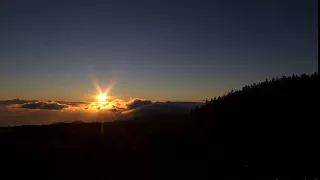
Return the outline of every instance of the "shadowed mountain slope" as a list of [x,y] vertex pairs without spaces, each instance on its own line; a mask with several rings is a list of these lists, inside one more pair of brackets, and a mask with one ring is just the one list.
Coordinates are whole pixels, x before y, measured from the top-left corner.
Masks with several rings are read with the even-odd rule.
[[310,75],[306,75],[278,78],[244,87],[240,90],[232,91],[225,95],[206,102],[205,106],[195,109],[192,115],[194,121],[201,130],[204,137],[210,143],[214,138],[222,148],[223,163],[229,175],[236,174],[252,175],[257,174],[261,176],[266,175],[285,175],[300,176],[314,174],[320,166],[316,166],[318,160],[317,145],[319,141],[317,134],[316,121],[318,121],[319,107],[319,77],[317,73]]

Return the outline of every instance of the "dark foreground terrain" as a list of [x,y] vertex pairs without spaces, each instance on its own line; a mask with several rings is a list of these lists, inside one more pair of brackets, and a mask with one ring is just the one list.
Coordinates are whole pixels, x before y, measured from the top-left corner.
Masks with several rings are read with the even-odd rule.
[[283,179],[314,179],[319,176],[319,132],[319,128],[316,124],[319,112],[319,78],[317,74],[275,79],[246,87],[237,91],[231,91],[227,95],[207,101],[204,107],[197,108],[185,116],[166,117],[154,116],[147,118],[105,123],[84,123],[78,122],[67,124],[57,124],[41,126],[0,127],[0,179],[148,179]]

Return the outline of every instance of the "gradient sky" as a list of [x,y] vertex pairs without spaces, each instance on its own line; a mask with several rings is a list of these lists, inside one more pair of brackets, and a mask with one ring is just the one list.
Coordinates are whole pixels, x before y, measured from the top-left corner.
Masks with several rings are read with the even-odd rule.
[[317,0],[251,0],[191,1],[155,0],[135,1],[131,0],[101,1],[90,0],[86,1],[7,0],[0,0],[0,99],[10,99],[14,98],[27,99],[86,101],[89,95],[96,92],[91,82],[98,80],[104,89],[112,81],[117,81],[110,93],[121,98],[138,97],[152,100],[191,101],[199,101],[216,96],[252,83],[276,76],[317,72],[318,38]]

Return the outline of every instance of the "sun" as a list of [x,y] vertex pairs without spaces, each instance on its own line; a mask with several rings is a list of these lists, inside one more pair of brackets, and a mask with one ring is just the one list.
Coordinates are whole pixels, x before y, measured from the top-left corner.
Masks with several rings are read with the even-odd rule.
[[95,99],[93,102],[91,102],[88,108],[89,109],[97,111],[111,109],[113,108],[112,98],[113,99],[111,95],[109,98],[108,94],[112,87],[114,83],[109,84],[107,89],[104,91],[103,92],[98,82],[96,81],[94,81],[93,84],[95,87],[97,91],[97,94],[92,96],[91,97]]
[[98,101],[101,102],[106,102],[107,98],[108,98],[107,95],[103,94],[99,94],[101,95],[98,95]]

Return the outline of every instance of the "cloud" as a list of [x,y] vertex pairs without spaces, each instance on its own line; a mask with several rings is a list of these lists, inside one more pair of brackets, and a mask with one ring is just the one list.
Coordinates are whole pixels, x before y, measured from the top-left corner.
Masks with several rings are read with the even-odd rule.
[[181,114],[189,112],[189,111],[197,106],[199,107],[203,105],[205,103],[195,102],[156,102],[154,103],[142,106],[139,107],[134,109],[128,110],[123,112],[123,114],[131,116],[141,116],[156,115],[160,115],[160,114],[164,115],[177,114]]
[[19,104],[13,104],[9,106],[0,104],[0,127],[3,126],[31,125],[39,125],[57,123],[68,123],[77,121],[78,122],[92,122],[111,121],[123,119],[124,115],[119,112],[112,112],[108,110],[96,111],[86,109],[87,105],[88,104],[84,104],[76,106],[69,106],[65,108],[58,110],[47,109],[21,108]]
[[88,105],[88,109],[100,111],[101,110],[108,110],[112,112],[116,112],[133,109],[146,105],[153,103],[152,101],[144,99],[136,98],[131,98],[127,101],[117,98],[111,98],[113,97],[109,98],[107,102],[103,103],[97,102],[93,102]]
[[150,104],[154,103],[153,102],[148,100],[138,99],[134,99],[134,101],[128,104],[127,105],[127,109],[133,109],[143,106]]
[[15,99],[16,100],[0,101],[0,104],[6,105],[10,108],[15,108],[36,109],[59,110],[69,111],[82,110],[93,110],[97,111],[104,110],[108,110],[112,112],[116,112],[133,109],[143,106],[148,105],[153,103],[152,101],[144,99],[138,98],[131,98],[127,101],[123,99],[112,97],[110,97],[107,102],[104,103],[96,102],[87,103],[83,102],[77,102],[55,101],[41,101],[33,100],[31,101]]
[[67,108],[68,106],[69,105],[60,104],[56,102],[53,102],[50,101],[46,102],[38,102],[26,103],[21,105],[20,108],[37,109],[41,109],[56,110],[60,110],[64,108]]
[[91,122],[110,121],[127,119],[128,120],[137,116],[146,116],[169,115],[182,114],[197,106],[202,106],[204,103],[188,102],[153,102],[149,100],[138,98],[130,98],[129,100],[125,100],[118,98],[110,98],[108,102],[102,105],[98,102],[87,103],[81,102],[68,102],[60,101],[56,102],[50,101],[35,101],[37,100],[30,101],[18,100],[7,102],[9,101],[0,101],[0,126],[11,126],[31,124],[33,125],[48,124],[66,122],[82,121],[83,122]]

